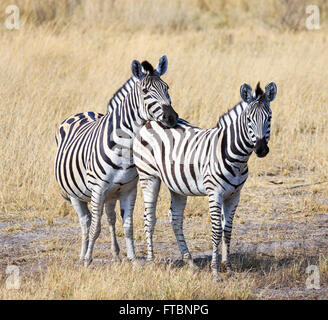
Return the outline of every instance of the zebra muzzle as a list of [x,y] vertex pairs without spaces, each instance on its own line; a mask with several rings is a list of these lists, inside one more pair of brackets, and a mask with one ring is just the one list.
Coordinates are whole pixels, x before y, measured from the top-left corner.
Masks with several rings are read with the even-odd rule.
[[265,137],[261,138],[263,139],[259,139],[257,138],[254,151],[255,151],[256,155],[261,158],[265,157],[269,152],[269,148],[266,141]]
[[178,119],[178,115],[174,110],[171,105],[167,105],[169,106],[165,106],[163,118],[163,124],[167,126],[168,127],[174,127],[176,124]]

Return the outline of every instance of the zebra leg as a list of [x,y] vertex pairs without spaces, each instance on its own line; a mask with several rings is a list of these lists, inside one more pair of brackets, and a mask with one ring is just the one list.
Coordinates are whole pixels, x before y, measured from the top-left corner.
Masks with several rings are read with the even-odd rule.
[[160,188],[161,180],[157,178],[153,177],[149,178],[143,178],[140,174],[140,183],[143,193],[145,209],[144,216],[144,230],[146,235],[147,245],[147,260],[152,262],[154,258],[153,247],[153,234],[156,222],[156,208],[158,196]]
[[214,193],[210,193],[212,194],[209,194],[209,208],[211,220],[212,227],[211,234],[212,246],[213,246],[211,266],[213,276],[217,279],[218,271],[218,249],[222,236],[221,216],[222,200],[217,194]]
[[222,227],[223,231],[222,252],[222,258],[221,265],[223,270],[229,272],[227,273],[232,273],[231,264],[229,258],[230,248],[230,244],[232,228],[234,214],[238,205],[240,197],[240,191],[239,193],[234,194],[231,198],[224,200],[223,204]]
[[171,225],[175,235],[182,258],[182,260],[187,261],[190,266],[194,267],[193,260],[186,243],[183,232],[183,219],[184,211],[186,204],[187,200],[187,196],[184,196],[171,191],[171,205],[169,213],[169,217]]
[[91,215],[88,208],[87,203],[86,203],[72,197],[70,199],[73,206],[78,215],[81,228],[82,240],[81,251],[80,256],[80,260],[84,261],[83,260],[85,256],[88,247],[89,239],[89,231],[91,220]]
[[116,218],[116,214],[115,210],[116,200],[112,200],[110,201],[105,203],[105,210],[107,217],[107,219],[109,226],[111,237],[111,246],[112,254],[114,258],[114,260],[119,260],[119,251],[120,251],[116,236],[115,228]]
[[84,259],[84,263],[85,267],[89,266],[89,265],[92,261],[92,255],[95,242],[99,236],[101,229],[101,219],[103,211],[104,204],[104,200],[102,196],[95,192],[93,192],[91,198],[91,210],[92,208],[91,224],[89,234],[89,240],[88,249]]
[[123,222],[123,228],[126,242],[127,254],[127,258],[131,260],[135,260],[135,254],[133,236],[133,213],[137,192],[137,188],[135,188],[120,198],[120,206],[121,214]]

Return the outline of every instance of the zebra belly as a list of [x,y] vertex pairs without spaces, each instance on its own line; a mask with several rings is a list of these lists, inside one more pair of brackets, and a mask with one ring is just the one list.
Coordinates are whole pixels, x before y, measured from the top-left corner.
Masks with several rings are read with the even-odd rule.
[[182,191],[181,189],[177,188],[173,188],[166,185],[170,190],[178,194],[188,196],[206,196],[207,194],[206,190],[202,191],[193,189],[191,190],[186,190]]
[[101,177],[101,182],[97,179],[91,178],[95,175],[89,171],[88,178],[88,185],[91,190],[97,193],[102,195],[105,201],[112,199],[117,199],[126,193],[130,192],[132,190],[137,188],[138,176],[137,170],[134,166],[133,168],[117,170],[107,170],[108,174]]
[[[123,195],[137,188],[138,176],[136,170],[132,170],[135,172],[130,172],[130,174],[121,176],[120,179],[115,179],[102,184],[101,186],[97,188],[97,192],[103,194],[105,202],[112,199],[119,199]],[[64,194],[84,202],[90,202],[91,198],[92,190],[95,188],[92,183],[88,182],[86,187],[81,190],[81,185],[80,189],[74,188],[68,190],[61,188]]]

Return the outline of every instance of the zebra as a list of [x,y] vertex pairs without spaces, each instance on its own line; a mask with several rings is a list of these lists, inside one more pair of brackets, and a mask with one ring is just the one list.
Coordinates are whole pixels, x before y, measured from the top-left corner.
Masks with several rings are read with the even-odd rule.
[[[112,237],[112,250],[114,258],[119,258],[119,248],[115,234],[116,214],[114,210],[117,200],[119,200],[127,251],[127,259],[135,260],[135,253],[133,239],[133,211],[136,197],[138,176],[132,157],[132,143],[133,139],[143,125],[149,120],[159,121],[163,126],[172,127],[177,123],[178,115],[173,109],[168,91],[169,87],[160,77],[167,71],[168,60],[164,54],[155,69],[148,61],[140,62],[136,60],[132,61],[131,68],[133,77],[129,79],[113,97],[108,104],[107,115],[98,114],[93,112],[80,113],[70,117],[63,121],[56,133],[57,152],[55,162],[55,176],[64,197],[71,202],[79,217],[82,236],[82,242],[80,258],[86,267],[91,263],[94,244],[100,233],[101,227],[101,218],[104,205]],[[91,215],[88,207],[88,201],[91,206]]]
[[[134,87],[136,83],[136,82],[140,80],[133,75],[117,90],[109,101],[107,107],[107,113],[113,111],[116,107],[120,105],[128,94],[130,92],[131,92]],[[146,60],[142,64],[146,65]]]
[[192,258],[183,235],[183,215],[187,200],[187,196],[208,196],[211,222],[211,239],[213,248],[211,266],[213,275],[218,276],[218,247],[223,237],[221,267],[223,271],[232,272],[231,265],[229,259],[230,243],[233,219],[240,197],[241,190],[248,176],[248,169],[247,162],[253,151],[259,157],[265,157],[269,151],[268,143],[270,136],[271,111],[270,102],[274,100],[277,90],[275,83],[271,82],[265,88],[265,93],[258,83],[253,94],[250,86],[245,83],[240,87],[241,102],[220,117],[215,128],[201,129],[192,125],[183,119],[179,119],[175,127],[167,129],[160,124],[152,121],[144,125],[136,137],[133,144],[133,156],[139,175],[139,179],[143,194],[145,207],[144,220],[144,226],[147,243],[147,260],[154,260],[152,239],[156,221],[156,205],[161,182],[167,186],[171,195],[171,204],[169,212],[169,217],[183,260],[194,266]]

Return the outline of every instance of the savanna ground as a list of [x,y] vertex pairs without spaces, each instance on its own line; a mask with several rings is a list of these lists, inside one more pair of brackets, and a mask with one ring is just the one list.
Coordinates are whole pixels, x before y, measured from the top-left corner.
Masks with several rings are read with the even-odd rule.
[[[24,1],[4,0],[0,6],[0,114],[1,150],[0,173],[0,299],[328,299],[328,108],[328,62],[327,3],[323,1],[247,1],[241,0],[227,1],[195,0],[187,2],[177,1],[82,1]],[[60,122],[71,114],[83,111],[105,112],[108,100],[130,75],[130,62],[135,58],[156,64],[161,54],[167,54],[169,62],[168,72],[163,78],[169,85],[173,106],[182,118],[203,128],[214,127],[220,115],[240,101],[239,88],[244,81],[254,87],[259,80],[263,87],[273,80],[278,86],[277,98],[271,105],[273,113],[269,156],[261,160],[252,155],[249,166],[250,176],[244,187],[235,218],[231,247],[234,274],[217,282],[212,281],[210,269],[211,242],[207,198],[189,198],[185,214],[184,230],[189,248],[200,269],[197,273],[179,262],[179,253],[167,216],[170,200],[167,190],[162,187],[158,205],[158,220],[155,231],[155,263],[151,265],[143,263],[146,251],[143,229],[143,201],[139,190],[134,215],[134,234],[139,267],[125,261],[125,244],[119,214],[117,224],[122,263],[112,261],[107,223],[103,218],[101,235],[96,244],[93,263],[87,270],[79,264],[80,230],[77,217],[70,205],[62,199],[54,177],[53,164],[56,150],[54,134]],[[306,30],[305,25],[305,6],[316,3],[320,9],[320,30]],[[5,7],[16,3],[20,9],[20,30],[10,30],[5,28]],[[20,289],[8,289],[6,269],[10,265],[19,266]],[[306,287],[307,269],[311,265],[319,267],[320,289],[310,289]]]

